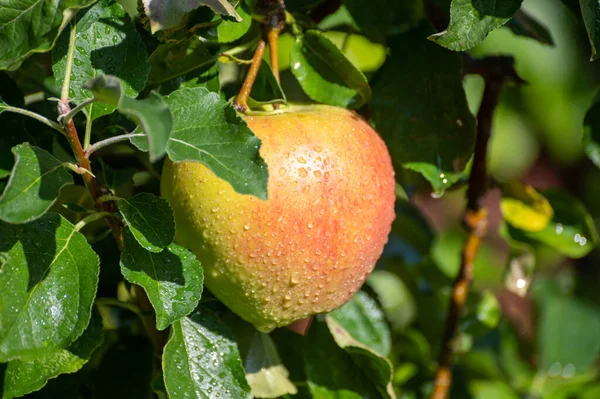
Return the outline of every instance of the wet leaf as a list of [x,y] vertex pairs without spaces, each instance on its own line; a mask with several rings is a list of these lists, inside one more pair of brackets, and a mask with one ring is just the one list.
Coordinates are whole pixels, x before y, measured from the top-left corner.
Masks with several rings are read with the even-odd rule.
[[[126,13],[119,3],[109,0],[101,0],[93,6],[77,16],[75,28],[76,32],[76,40],[74,58],[71,71],[69,96],[71,101],[78,103],[93,97],[92,93],[83,87],[86,82],[100,75],[112,75],[117,77],[121,80],[124,94],[131,97],[135,97],[144,88],[150,67],[146,61],[147,56],[145,46],[136,29],[135,24],[126,18]],[[70,32],[67,28],[59,39],[55,48],[52,53],[53,64],[52,69],[58,86],[62,86],[65,75]],[[91,103],[85,110],[93,120],[103,115],[109,114],[115,110],[116,104],[100,103]]]
[[1,268],[0,281],[0,316],[0,363],[17,358],[23,359],[66,348],[78,338],[89,323],[92,305],[98,284],[99,260],[83,235],[74,230],[74,226],[61,216],[53,213],[48,213],[35,221],[21,225],[13,225],[0,222],[0,253],[4,253],[5,261]]
[[173,129],[166,149],[170,159],[176,162],[187,161],[195,161],[203,163],[219,177],[229,182],[236,191],[243,194],[251,194],[263,199],[267,199],[267,184],[268,172],[264,161],[259,154],[260,141],[252,132],[230,104],[220,98],[218,94],[209,92],[206,88],[197,87],[192,89],[180,89],[165,98],[173,115]]
[[514,227],[525,231],[536,232],[543,230],[551,221],[554,213],[548,200],[531,186],[525,185],[518,182],[512,182],[501,185],[502,195],[500,206],[504,219]]
[[93,0],[75,0],[60,2],[53,0],[0,0],[0,69],[8,69],[12,65],[22,61],[31,54],[48,51],[52,48],[58,36],[78,9],[86,7],[92,4]]
[[291,70],[305,92],[314,101],[342,107],[357,108],[368,102],[371,97],[371,89],[366,78],[326,36],[316,30],[309,30],[302,36],[297,38],[290,55]]
[[3,399],[19,397],[42,388],[51,379],[65,373],[74,373],[83,367],[90,359],[92,352],[102,343],[104,336],[101,318],[97,311],[92,313],[92,317],[88,326],[81,336],[66,349],[61,349],[27,360],[13,360],[9,362],[4,375]]
[[214,397],[248,399],[252,398],[249,386],[245,378],[244,372],[238,350],[229,330],[217,317],[214,313],[201,307],[199,310],[173,324],[170,338],[165,348],[163,356],[163,368],[165,384],[169,397],[176,398],[195,398]]
[[121,256],[121,271],[127,280],[143,287],[156,312],[156,325],[158,330],[163,330],[170,325],[186,316],[195,309],[202,294],[203,272],[200,263],[190,251],[176,244],[171,244],[158,253],[148,251],[135,240],[129,229],[125,228],[123,232],[124,246]]
[[117,205],[132,234],[141,246],[148,251],[155,252],[161,252],[163,248],[172,243],[175,235],[175,228],[173,212],[167,200],[148,193],[140,193],[133,197],[126,199],[118,199]]

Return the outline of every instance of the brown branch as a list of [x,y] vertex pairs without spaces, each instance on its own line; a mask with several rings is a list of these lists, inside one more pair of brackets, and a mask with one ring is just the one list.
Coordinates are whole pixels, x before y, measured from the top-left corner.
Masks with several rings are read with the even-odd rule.
[[[99,187],[97,181],[91,172],[91,164],[82,146],[73,120],[70,119],[63,123],[65,130],[67,139],[76,159],[78,166],[90,172],[81,174],[83,180],[87,189],[91,196],[97,209],[103,211],[113,214],[116,212],[117,208],[114,201],[101,201],[102,196],[109,193],[108,189]],[[138,286],[134,286],[135,294],[140,309],[142,313],[142,321],[147,332],[153,343],[156,353],[161,354],[167,338],[166,332],[158,331],[155,326],[156,321],[154,310],[144,290]],[[119,249],[122,250],[123,246],[122,224],[118,218],[109,216],[105,219],[110,228]],[[59,115],[63,116],[68,114],[71,110],[68,101],[60,100],[58,104]]]
[[467,200],[465,216],[465,223],[468,229],[468,235],[463,247],[461,264],[459,272],[452,286],[449,308],[441,345],[438,369],[435,377],[433,391],[429,399],[447,399],[452,380],[452,367],[453,343],[461,316],[468,296],[468,291],[473,279],[473,266],[482,240],[486,234],[487,226],[487,210],[481,207],[480,201],[486,192],[488,187],[487,162],[487,153],[491,130],[494,111],[498,103],[500,94],[504,85],[507,80],[522,82],[514,70],[512,57],[490,57],[481,60],[469,59],[465,63],[465,70],[481,74],[485,81],[485,88],[481,105],[477,117],[477,133],[473,163],[469,179],[469,185],[466,196]]

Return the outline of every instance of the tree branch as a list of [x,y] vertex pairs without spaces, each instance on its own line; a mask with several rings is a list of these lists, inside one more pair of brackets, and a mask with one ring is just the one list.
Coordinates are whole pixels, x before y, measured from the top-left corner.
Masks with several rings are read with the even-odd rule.
[[[123,246],[122,224],[120,220],[113,216],[117,210],[117,206],[113,200],[107,201],[102,200],[109,192],[100,188],[95,177],[91,171],[91,165],[86,153],[83,149],[73,119],[64,119],[64,116],[69,114],[71,110],[67,100],[61,99],[58,104],[59,116],[62,116],[63,124],[66,132],[66,136],[79,167],[90,172],[84,173],[81,176],[90,194],[94,201],[95,206],[105,218],[108,224],[119,249],[122,250]],[[154,345],[155,353],[161,354],[167,339],[166,331],[157,331],[154,310],[143,289],[138,286],[134,286],[135,295],[138,301],[138,305],[142,312],[142,321],[147,332]]]
[[469,179],[465,217],[465,223],[468,229],[468,235],[463,247],[461,264],[459,272],[452,286],[449,308],[441,345],[438,369],[435,377],[433,391],[429,399],[447,399],[452,382],[452,368],[453,344],[460,318],[466,302],[468,291],[473,279],[473,266],[482,240],[486,234],[487,226],[487,210],[481,207],[480,201],[488,189],[487,156],[488,145],[491,134],[493,115],[499,100],[500,94],[505,83],[510,80],[520,83],[523,82],[517,75],[513,67],[513,60],[509,57],[490,57],[478,60],[469,58],[465,61],[464,69],[466,73],[478,73],[485,79],[485,88],[482,101],[477,117],[477,133],[473,163]]

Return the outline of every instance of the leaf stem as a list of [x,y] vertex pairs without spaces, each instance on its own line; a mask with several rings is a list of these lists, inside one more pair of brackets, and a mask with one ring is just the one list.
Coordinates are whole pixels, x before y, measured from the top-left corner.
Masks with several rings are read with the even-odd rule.
[[88,158],[94,152],[102,148],[113,144],[119,142],[128,140],[132,138],[145,136],[145,133],[129,133],[131,134],[126,134],[113,137],[100,141],[88,147],[84,150],[85,156]]
[[513,60],[509,57],[490,57],[480,60],[474,60],[477,65],[477,73],[482,75],[485,81],[485,87],[482,103],[477,116],[477,135],[474,153],[474,158],[469,179],[465,217],[465,223],[468,229],[468,234],[462,250],[462,259],[458,275],[453,284],[451,292],[449,308],[442,340],[437,370],[434,382],[434,387],[430,399],[446,399],[450,390],[452,379],[452,362],[454,341],[460,320],[467,298],[469,288],[473,280],[473,269],[478,251],[487,229],[487,210],[481,206],[481,199],[487,191],[488,185],[488,178],[486,165],[488,145],[491,134],[493,115],[499,100],[500,94],[505,83],[509,80],[521,82],[513,67]]
[[71,120],[74,116],[87,106],[95,101],[95,99],[94,98],[90,98],[81,103],[74,108],[67,114],[63,117],[64,123],[66,123]]
[[91,118],[91,109],[90,111],[87,115],[85,128],[84,139],[83,148],[86,149],[90,146],[91,136],[92,121]]
[[69,41],[65,71],[64,79],[61,94],[61,100],[64,102],[68,102],[69,95],[70,79],[74,57],[75,46],[76,38],[76,34],[75,19],[74,17],[71,23]]
[[102,211],[98,212],[95,212],[87,216],[76,224],[74,227],[74,231],[79,231],[85,226],[88,224],[101,219],[107,216],[111,216],[112,214],[108,212]]
[[31,111],[22,108],[10,106],[3,105],[0,107],[0,111],[4,110],[9,112],[18,113],[30,117],[39,121],[56,130],[62,134],[66,135],[65,129],[59,124],[41,115]]

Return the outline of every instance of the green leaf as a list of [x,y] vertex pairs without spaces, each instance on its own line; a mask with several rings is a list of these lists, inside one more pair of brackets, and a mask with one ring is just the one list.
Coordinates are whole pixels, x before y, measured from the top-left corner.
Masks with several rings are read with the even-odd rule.
[[[337,324],[333,319],[329,318],[327,325],[319,321],[314,321],[308,333],[305,349],[302,353],[305,365],[305,372],[310,392],[314,398],[327,399],[379,399],[383,396],[367,377],[367,372],[374,371],[379,375],[378,370],[370,370],[363,372],[348,352],[340,348],[330,333],[331,327],[327,327],[330,323]],[[339,327],[340,331],[344,331],[342,327]]]
[[0,198],[0,219],[10,223],[24,223],[36,219],[43,215],[56,200],[60,190],[63,186],[73,183],[72,176],[59,160],[43,149],[32,146],[27,142],[13,147],[12,151],[15,158],[15,162],[9,182],[3,194]]
[[512,19],[507,22],[506,26],[516,35],[527,37],[534,39],[541,43],[554,46],[554,41],[550,32],[547,28],[526,12],[520,8],[516,13]]
[[416,304],[408,288],[400,278],[393,273],[385,270],[374,270],[368,278],[367,283],[375,292],[383,310],[394,332],[403,330],[414,321],[417,313]]
[[580,201],[563,191],[551,189],[540,192],[549,202],[554,212],[553,219],[542,230],[533,232],[521,230],[508,226],[508,233],[514,240],[525,242],[536,241],[547,245],[567,256],[574,258],[579,258],[588,254],[598,244],[598,235],[593,221],[586,208]]
[[176,162],[187,161],[195,161],[203,163],[219,177],[229,182],[236,191],[243,194],[251,194],[263,199],[267,199],[267,185],[268,171],[265,163],[259,154],[260,141],[251,131],[230,104],[220,98],[218,94],[210,92],[204,88],[199,87],[191,89],[180,89],[165,98],[173,115],[174,124],[167,148],[170,159]]
[[475,136],[475,121],[468,107],[462,84],[461,63],[461,56],[439,47],[425,38],[433,30],[428,23],[423,23],[420,27],[397,37],[391,44],[391,56],[386,61],[376,82],[373,87],[372,118],[376,128],[388,145],[394,163],[421,172],[431,184],[436,194],[440,195],[458,179],[457,174],[464,170],[473,151]]
[[289,394],[295,394],[298,392],[296,387],[289,379],[289,373],[286,367],[282,363],[276,348],[272,340],[269,335],[255,330],[252,336],[245,362],[246,377],[251,388],[252,396],[259,398],[274,398]]
[[371,97],[371,89],[366,78],[326,36],[316,30],[307,30],[303,36],[298,37],[290,53],[290,60],[292,72],[308,96],[315,101],[342,107],[357,108],[368,102]]
[[218,91],[219,87],[214,88],[207,83],[215,79],[218,83],[218,71],[214,71],[217,58],[210,53],[204,43],[196,37],[192,37],[187,39],[176,42],[170,42],[159,45],[149,58],[151,69],[147,84],[152,85],[164,84],[173,80],[182,81],[189,80],[185,77],[198,76],[199,81],[201,76],[206,75],[206,86],[213,91]]
[[106,185],[114,191],[120,188],[123,184],[133,183],[133,177],[137,171],[135,168],[127,168],[119,169],[113,168],[101,160],[103,174]]
[[33,53],[46,52],[52,48],[59,34],[75,14],[76,10],[90,5],[93,0],[71,0],[58,2],[54,0],[0,0],[0,69],[6,69],[23,60]]
[[595,0],[581,0],[579,1],[584,23],[592,49],[591,61],[598,58],[598,49],[600,46],[600,3]]
[[[76,103],[80,103],[92,97],[92,93],[83,87],[87,81],[100,75],[112,75],[121,79],[125,95],[135,97],[144,87],[150,68],[146,60],[147,56],[145,46],[140,37],[133,22],[126,18],[126,13],[119,3],[108,0],[101,0],[77,17],[76,29],[76,42],[73,63],[71,73],[69,94],[70,100]],[[58,85],[62,86],[64,80],[67,63],[67,56],[69,44],[69,33],[67,29],[61,36],[52,54],[53,64],[52,69]],[[115,109],[115,104],[93,103],[86,108],[86,113],[90,113],[91,121],[103,115],[112,113]]]
[[233,6],[226,0],[196,0],[183,2],[176,0],[142,0],[144,11],[150,22],[150,29],[153,34],[159,31],[179,27],[183,25],[187,14],[200,6],[209,6],[215,13],[234,18],[239,23],[242,19]]
[[454,51],[466,51],[479,44],[486,38],[489,33],[505,24],[508,20],[509,21],[521,6],[522,0],[452,0],[450,11],[450,22],[448,27],[442,32],[430,36],[429,38],[442,46]]
[[595,99],[585,115],[583,127],[583,144],[585,152],[595,165],[600,168],[600,93],[597,93]]
[[118,200],[117,205],[132,234],[142,247],[148,251],[155,252],[161,252],[163,248],[172,243],[175,235],[175,228],[173,212],[167,200],[148,193],[141,193],[131,198]]
[[190,251],[176,244],[171,244],[159,253],[149,252],[139,245],[127,227],[123,230],[124,246],[121,256],[121,270],[125,278],[132,283],[137,284],[143,287],[156,312],[156,319],[157,329],[162,330],[192,312],[197,305],[202,293],[203,271],[200,263]]
[[579,299],[558,294],[550,296],[541,302],[541,312],[537,329],[539,336],[537,340],[537,349],[539,361],[539,367],[544,370],[550,370],[557,362],[559,368],[563,368],[570,364],[576,374],[582,374],[594,367],[594,363],[600,352],[600,310],[597,306],[585,302]]
[[236,9],[240,18],[240,20],[225,19],[215,28],[209,30],[207,35],[205,35],[209,40],[216,34],[216,40],[220,43],[229,43],[238,40],[247,33],[250,28],[252,21],[252,17],[250,9],[244,1],[240,1],[238,6]]
[[92,92],[97,101],[115,106],[119,112],[129,117],[141,126],[141,130],[146,134],[145,140],[147,145],[151,162],[158,160],[165,152],[170,133],[173,126],[173,119],[170,111],[167,105],[161,96],[155,92],[151,92],[148,97],[138,100],[129,97],[125,94],[122,82],[115,77],[102,75],[87,82],[84,87]]
[[391,334],[383,313],[376,302],[363,291],[359,291],[342,307],[332,312],[328,315],[346,330],[354,339],[378,353],[382,356],[387,356],[391,348]]
[[286,97],[280,85],[275,78],[272,70],[268,63],[262,61],[256,79],[251,91],[249,103],[251,107],[255,104],[286,103]]
[[422,0],[400,0],[396,1],[378,0],[344,0],[343,3],[351,14],[352,18],[361,31],[367,35],[379,40],[385,37],[400,34],[413,27],[424,17],[424,5]]
[[0,362],[33,356],[38,356],[53,350],[66,348],[79,337],[88,325],[98,282],[99,266],[98,258],[82,234],[74,230],[74,226],[58,214],[48,213],[38,220],[22,225],[13,225],[0,222],[0,252],[5,260],[0,273],[0,338]]
[[215,314],[201,307],[198,311],[173,324],[171,335],[165,347],[163,357],[163,368],[165,384],[169,398],[210,398],[214,397],[248,399],[252,398],[249,386],[245,378],[244,371],[237,347],[228,328],[222,324]]
[[81,336],[66,349],[61,349],[27,360],[13,360],[9,362],[4,376],[3,399],[8,399],[21,396],[40,389],[51,379],[63,374],[76,372],[90,359],[92,352],[103,342],[104,334],[101,317],[98,312],[93,312],[90,323]]

